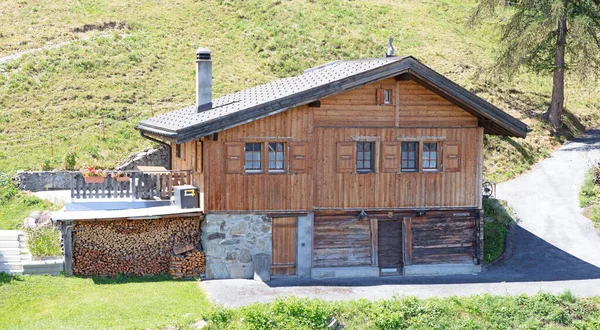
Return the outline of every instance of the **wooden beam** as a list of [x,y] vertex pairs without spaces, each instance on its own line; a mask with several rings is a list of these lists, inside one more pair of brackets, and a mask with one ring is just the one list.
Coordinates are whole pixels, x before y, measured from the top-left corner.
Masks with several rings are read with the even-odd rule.
[[412,264],[412,240],[413,242],[412,235],[412,218],[408,217],[403,217],[403,227],[402,229],[403,235],[404,265],[408,265]]
[[370,219],[371,241],[371,258],[372,260],[371,265],[373,267],[378,267],[378,220],[376,219]]
[[308,103],[308,107],[319,108],[321,107],[321,103],[320,100],[319,100],[312,102]]
[[395,79],[397,81],[410,81],[411,79],[411,73],[409,72],[404,72],[406,73],[402,73],[396,76]]

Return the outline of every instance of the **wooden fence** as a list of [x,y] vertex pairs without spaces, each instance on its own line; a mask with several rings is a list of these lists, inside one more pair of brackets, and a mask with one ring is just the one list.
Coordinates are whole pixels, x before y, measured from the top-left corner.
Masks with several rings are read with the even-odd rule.
[[109,173],[103,183],[86,183],[82,175],[80,174],[76,176],[74,185],[71,188],[71,199],[100,199],[121,198],[144,199],[152,199],[156,198],[165,199],[169,199],[173,194],[173,186],[189,184],[189,171],[174,171],[151,173],[145,173],[137,171],[128,171],[127,174],[130,180],[124,181],[119,181]]

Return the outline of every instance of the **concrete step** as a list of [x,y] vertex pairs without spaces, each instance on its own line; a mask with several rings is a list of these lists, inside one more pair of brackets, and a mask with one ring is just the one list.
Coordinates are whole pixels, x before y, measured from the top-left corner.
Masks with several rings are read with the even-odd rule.
[[0,269],[0,273],[5,273],[9,275],[23,275],[23,270],[5,270]]
[[19,241],[0,241],[0,249],[3,248],[20,248],[20,244]]
[[15,230],[0,230],[0,241],[18,241],[20,237],[21,236],[26,237],[26,235],[24,235],[24,232]]
[[23,267],[21,263],[19,262],[15,262],[17,263],[0,263],[0,272],[8,270],[12,271],[17,270],[23,270]]
[[17,247],[18,248],[0,248],[0,255],[6,256],[9,255],[21,255],[21,249]]
[[36,260],[25,262],[23,262],[23,268],[24,274],[42,274],[57,275],[61,273],[64,269],[64,258],[55,258],[57,259]]
[[13,262],[21,262],[23,261],[22,256],[18,255],[0,255],[0,263]]

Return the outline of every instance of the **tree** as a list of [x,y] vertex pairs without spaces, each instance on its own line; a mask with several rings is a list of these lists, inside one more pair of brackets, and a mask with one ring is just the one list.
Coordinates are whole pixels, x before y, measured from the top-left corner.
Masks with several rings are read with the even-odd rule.
[[502,69],[510,76],[523,67],[533,70],[537,73],[547,72],[553,74],[552,102],[543,117],[557,129],[561,127],[561,118],[564,108],[564,86],[565,70],[572,70],[582,79],[599,74],[600,52],[600,0],[480,0],[471,22],[476,23],[483,15],[495,15],[497,7],[506,7],[511,16],[502,28],[501,41],[501,50],[495,67]]

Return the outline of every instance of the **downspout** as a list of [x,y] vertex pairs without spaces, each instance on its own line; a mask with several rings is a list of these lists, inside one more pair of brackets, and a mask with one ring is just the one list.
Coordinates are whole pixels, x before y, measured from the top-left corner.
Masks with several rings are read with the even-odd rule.
[[172,154],[171,145],[168,143],[154,138],[149,136],[145,135],[143,131],[139,130],[141,137],[142,137],[149,140],[166,146],[168,150],[168,169],[171,170],[172,161],[171,160]]

